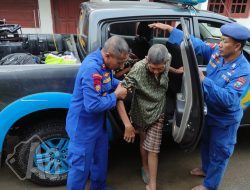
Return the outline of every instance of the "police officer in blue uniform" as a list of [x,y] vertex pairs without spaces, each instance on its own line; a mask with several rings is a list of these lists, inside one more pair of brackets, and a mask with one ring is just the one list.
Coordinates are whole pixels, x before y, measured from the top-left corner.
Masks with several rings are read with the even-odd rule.
[[105,126],[106,111],[115,107],[118,99],[124,99],[126,95],[126,89],[122,88],[119,83],[119,80],[113,78],[112,69],[116,69],[123,66],[128,57],[129,48],[125,40],[117,36],[113,36],[106,41],[102,49],[98,49],[86,57],[81,65],[76,78],[74,90],[71,102],[66,121],[66,130],[69,136],[70,140],[68,148],[68,163],[70,168],[68,173],[67,186],[67,190],[83,190],[89,177],[90,178],[91,184],[91,190],[105,190],[106,188],[107,165],[108,157],[108,135]]
[[[229,160],[233,152],[236,141],[237,131],[243,114],[243,110],[240,106],[240,97],[249,86],[250,76],[250,67],[249,63],[242,53],[242,49],[247,39],[250,38],[250,32],[247,28],[236,23],[229,23],[222,26],[220,30],[222,34],[221,40],[219,44],[208,45],[199,39],[191,36],[191,38],[196,54],[202,54],[207,63],[207,73],[206,78],[202,72],[200,72],[200,80],[201,78],[204,93],[204,97],[208,110],[205,120],[205,124],[203,133],[201,146],[202,168],[196,168],[191,171],[191,175],[201,176],[205,177],[202,185],[195,186],[192,190],[217,190],[224,174]],[[168,42],[175,44],[180,44],[183,38],[183,32],[169,25],[159,23],[155,23],[148,26],[152,28],[157,28],[168,31],[170,34]]]

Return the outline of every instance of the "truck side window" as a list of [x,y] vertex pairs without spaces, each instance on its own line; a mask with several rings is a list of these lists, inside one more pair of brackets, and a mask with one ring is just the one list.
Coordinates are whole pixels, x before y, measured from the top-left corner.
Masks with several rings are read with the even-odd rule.
[[221,36],[220,28],[223,24],[224,23],[220,23],[211,21],[206,21],[200,20],[199,23],[199,27],[201,39],[205,42],[212,43],[218,43],[219,40]]
[[162,32],[161,30],[153,30],[148,27],[148,24],[155,22],[162,22],[167,23],[167,22],[171,23],[171,21],[166,21],[150,20],[134,20],[136,21],[118,22],[114,22],[109,25],[109,32],[108,36],[119,35],[124,38],[127,42],[132,51],[139,59],[143,59],[147,53],[147,52],[151,45],[158,43],[166,44],[167,39],[166,36],[166,32]]
[[[199,25],[200,35],[202,40],[207,43],[217,43],[217,45],[220,41],[220,38],[222,35],[220,31],[220,27],[225,23],[222,23],[214,21],[203,20],[199,20]],[[243,53],[248,60],[249,62],[250,60],[250,43],[248,42],[247,42],[243,49]],[[204,64],[206,64],[205,62]]]
[[127,37],[131,36],[135,36],[136,30],[136,22],[122,22],[120,23],[114,23],[110,25],[110,34],[113,35],[111,34],[116,35],[114,34],[118,35],[129,36]]

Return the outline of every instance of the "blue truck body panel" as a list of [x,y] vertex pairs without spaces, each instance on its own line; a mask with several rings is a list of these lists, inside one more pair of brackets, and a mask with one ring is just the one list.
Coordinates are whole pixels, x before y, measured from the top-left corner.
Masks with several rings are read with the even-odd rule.
[[23,117],[35,112],[48,109],[60,108],[64,108],[68,109],[70,101],[72,95],[67,93],[55,92],[46,92],[42,93],[39,93],[27,96],[17,100],[6,107],[0,112],[0,132],[1,130],[0,137],[0,152],[3,152],[2,151],[4,140],[9,130],[13,125],[14,123]]

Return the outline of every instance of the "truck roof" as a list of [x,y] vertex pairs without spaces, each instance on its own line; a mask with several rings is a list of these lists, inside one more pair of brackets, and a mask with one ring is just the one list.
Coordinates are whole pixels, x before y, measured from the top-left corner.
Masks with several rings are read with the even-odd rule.
[[85,2],[80,6],[87,6],[91,12],[93,11],[97,11],[101,10],[110,11],[110,14],[111,13],[118,10],[128,11],[135,10],[139,12],[133,12],[134,16],[138,16],[138,14],[144,12],[145,16],[150,14],[150,10],[154,12],[158,10],[162,13],[162,10],[166,9],[170,9],[169,10],[166,14],[167,15],[172,15],[174,12],[174,15],[179,14],[187,15],[198,16],[208,17],[220,19],[225,20],[230,20],[230,18],[217,14],[213,12],[202,10],[191,8],[186,8],[180,4],[169,3],[165,2],[151,2],[131,1],[109,1],[105,2]]
[[87,2],[85,3],[90,5],[88,6],[93,9],[114,9],[118,8],[127,9],[125,8],[134,9],[167,9],[171,8],[172,9],[178,8],[180,7],[175,4],[163,3],[154,2],[150,2],[132,1],[109,1],[105,2]]

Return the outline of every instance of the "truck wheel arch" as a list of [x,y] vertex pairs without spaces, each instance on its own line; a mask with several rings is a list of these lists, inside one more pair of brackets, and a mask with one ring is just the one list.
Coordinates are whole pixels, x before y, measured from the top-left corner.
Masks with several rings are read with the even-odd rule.
[[13,102],[4,108],[0,113],[0,131],[1,129],[0,138],[0,154],[3,150],[3,144],[6,137],[6,136],[11,128],[19,121],[26,116],[40,111],[44,111],[54,109],[67,109],[69,108],[70,100],[72,95],[68,93],[56,92],[42,92],[44,93],[39,93],[23,97]]

